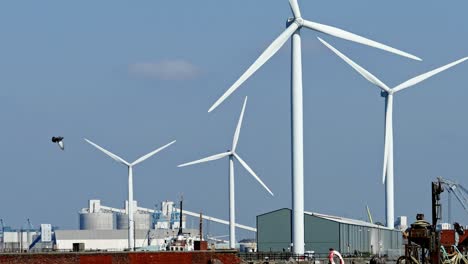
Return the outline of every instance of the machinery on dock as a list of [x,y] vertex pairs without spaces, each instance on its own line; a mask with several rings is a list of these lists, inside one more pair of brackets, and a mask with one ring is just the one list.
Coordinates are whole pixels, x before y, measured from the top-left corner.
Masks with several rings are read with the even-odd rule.
[[425,220],[423,214],[418,214],[414,223],[404,233],[404,237],[407,241],[405,245],[405,255],[400,257],[397,261],[397,264],[409,263],[414,264],[424,264],[428,263],[433,264],[468,264],[468,259],[466,255],[467,251],[466,243],[468,240],[468,232],[464,230],[458,224],[458,230],[455,230],[456,235],[463,238],[460,244],[456,243],[448,243],[448,239],[441,239],[442,230],[437,228],[438,221],[442,219],[442,206],[440,200],[440,196],[448,182],[439,177],[437,180],[431,183],[432,209],[432,224]]
[[[446,191],[447,189],[448,201],[448,218],[448,223],[443,223],[438,225],[438,229],[440,229],[440,238],[441,244],[444,248],[444,249],[448,254],[452,254],[459,250],[466,253],[468,250],[468,233],[463,226],[456,222],[452,224],[452,202],[451,202],[453,195],[456,198],[465,212],[468,213],[468,190],[458,183],[438,176],[437,180]],[[452,247],[456,245],[456,248]]]

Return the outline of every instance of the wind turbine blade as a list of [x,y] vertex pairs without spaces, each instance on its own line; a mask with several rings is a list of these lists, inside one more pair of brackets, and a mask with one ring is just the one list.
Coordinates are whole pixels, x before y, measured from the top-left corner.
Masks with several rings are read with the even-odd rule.
[[222,153],[211,156],[205,158],[190,162],[179,165],[177,166],[179,167],[183,167],[200,163],[211,161],[223,158],[224,157],[231,155],[231,152],[224,152],[226,153]]
[[452,67],[467,60],[468,58],[468,57],[466,57],[456,61],[428,72],[420,75],[409,80],[397,86],[393,89],[395,93],[396,92],[408,88],[417,84],[435,75]]
[[87,142],[107,155],[116,161],[125,165],[130,166],[130,164],[126,161],[120,157],[103,148],[89,140],[85,138],[86,143]]
[[389,52],[415,60],[422,61],[421,59],[415,56],[410,54],[391,47],[369,39],[363,37],[349,32],[338,28],[310,21],[304,20],[304,26],[310,29],[314,30],[330,35],[340,38],[358,43],[365,45],[383,50]]
[[238,88],[251,76],[266,62],[279,50],[299,27],[297,23],[291,23],[291,25],[273,41],[270,45],[259,57],[241,76],[211,107],[208,112],[212,111],[217,107]]
[[290,6],[295,18],[300,18],[301,16],[301,14],[299,6],[297,0],[289,0],[289,2]]
[[392,136],[393,130],[392,126],[393,118],[393,99],[392,95],[388,95],[386,99],[386,107],[385,128],[385,133],[384,152],[384,156],[383,177],[383,184],[384,182],[385,184],[388,165],[389,151],[390,145],[394,143],[390,140],[392,140],[393,134]]
[[248,172],[264,187],[273,197],[274,195],[272,192],[263,182],[256,174],[248,165],[245,161],[241,159],[239,155],[238,156],[235,152],[233,153],[235,157]]
[[168,147],[177,141],[175,140],[171,142],[149,153],[141,157],[132,163],[132,166],[134,166],[142,162],[152,156],[159,152]]
[[244,103],[242,109],[239,119],[237,127],[234,135],[232,149],[232,150],[230,151],[235,152],[237,145],[240,133],[240,131],[242,124],[244,113],[247,101],[247,97],[245,97]]
[[318,38],[322,43],[347,63],[366,79],[370,82],[374,84],[384,90],[388,92],[390,92],[390,88],[372,74],[350,59],[345,55],[339,51],[330,44],[320,38]]

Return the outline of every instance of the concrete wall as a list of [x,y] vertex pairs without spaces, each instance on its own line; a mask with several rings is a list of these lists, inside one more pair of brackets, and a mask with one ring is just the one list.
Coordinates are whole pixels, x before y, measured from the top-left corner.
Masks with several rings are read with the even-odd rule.
[[[73,250],[73,243],[84,243],[85,250],[109,250],[113,251],[118,250],[122,250],[128,248],[128,239],[75,239],[71,240],[57,240],[56,244],[57,250]],[[148,246],[148,239],[135,239],[135,244],[137,248],[142,247]],[[164,243],[164,239],[151,239],[151,245],[160,245]]]
[[[71,250],[73,243],[84,243],[86,250],[123,250],[128,248],[128,230],[55,230],[56,245],[58,250]],[[135,244],[136,248],[148,246],[148,240],[150,241],[150,245],[156,246],[164,243],[164,237],[173,236],[177,234],[177,230],[159,230],[135,230]],[[185,229],[184,232],[196,235],[199,230],[189,229]]]

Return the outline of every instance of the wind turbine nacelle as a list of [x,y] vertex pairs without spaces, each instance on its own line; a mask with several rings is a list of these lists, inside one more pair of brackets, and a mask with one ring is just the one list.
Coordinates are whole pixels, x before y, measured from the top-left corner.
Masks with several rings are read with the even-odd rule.
[[381,97],[386,98],[388,96],[388,92],[383,90],[382,89],[380,93]]

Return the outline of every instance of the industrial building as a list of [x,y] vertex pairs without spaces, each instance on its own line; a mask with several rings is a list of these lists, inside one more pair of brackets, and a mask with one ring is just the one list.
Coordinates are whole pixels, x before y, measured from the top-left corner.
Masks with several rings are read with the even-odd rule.
[[[60,250],[71,251],[74,244],[81,244],[84,246],[83,250],[96,250],[117,251],[125,249],[128,247],[128,231],[123,229],[119,230],[55,230],[55,240],[56,248]],[[168,237],[172,237],[177,235],[178,230],[162,229],[154,229],[146,230],[136,229],[134,242],[135,244],[135,248],[142,248],[152,246],[156,249],[160,248]],[[198,230],[191,229],[183,231],[196,235]]]
[[12,229],[8,227],[3,227],[1,231],[0,244],[0,250],[4,252],[16,252],[29,251],[34,248],[34,249],[43,251],[48,250],[52,250],[53,246],[52,233],[52,226],[49,224],[41,224],[40,229],[35,229],[31,227],[22,229]]
[[[79,218],[79,229],[73,230],[61,230],[53,227],[49,224],[42,224],[40,229],[29,228],[16,230],[6,227],[0,228],[0,250],[5,252],[36,251],[50,251],[54,250],[69,251],[75,250],[75,245],[80,250],[118,251],[128,249],[128,202],[126,201],[123,209],[103,205],[100,200],[88,200],[88,207],[80,210],[78,214]],[[182,224],[182,234],[189,238],[192,242],[199,237],[200,229],[190,229],[186,227],[186,217],[189,216],[227,225],[228,221],[184,210],[181,216],[181,209],[176,207],[175,203],[171,201],[162,201],[158,209],[140,208],[134,200],[134,224],[135,232],[133,246],[140,250],[166,250],[168,242],[174,237],[178,237],[180,224]],[[256,232],[255,228],[242,225],[238,225],[239,228]]]
[[[126,200],[124,209],[114,208],[102,205],[100,200],[89,200],[89,207],[81,209],[79,213],[80,226],[80,230],[110,230],[114,229],[121,230],[128,230],[128,203]],[[158,228],[173,229],[177,229],[179,226],[179,218],[180,214],[176,210],[173,202],[162,202],[161,206],[164,210],[151,212],[147,209],[137,207],[137,201],[134,201],[134,208],[137,208],[134,212],[134,225],[136,230],[146,230]],[[183,219],[183,229],[185,226],[185,216]]]
[[[79,230],[54,230],[50,224],[42,224],[40,229],[29,228],[16,230],[3,227],[0,233],[0,251],[7,252],[58,250],[72,251],[74,244],[80,244],[83,250],[123,250],[128,248],[128,202],[125,202],[125,209],[114,208],[102,205],[100,200],[89,200],[88,207],[80,210],[79,215]],[[152,246],[156,248],[161,245],[170,237],[175,237],[178,233],[181,219],[184,233],[189,233],[194,236],[198,235],[199,230],[191,229],[186,229],[186,216],[180,217],[180,210],[176,208],[174,202],[168,201],[161,202],[161,210],[155,210],[138,207],[136,201],[134,201],[134,223],[135,231],[134,244],[136,248]]]
[[[85,250],[122,250],[128,248],[128,201],[126,201],[124,209],[114,208],[102,205],[100,200],[89,200],[88,208],[84,208],[79,212],[80,230],[55,230],[55,245],[58,250],[73,250],[73,244],[82,244]],[[154,210],[138,207],[137,201],[134,201],[134,225],[135,231],[134,244],[135,248],[153,246],[153,248],[157,248],[162,245],[167,238],[177,235],[180,224],[180,212],[176,208],[174,202],[168,201],[161,202],[161,210]],[[190,229],[185,229],[186,219],[185,214],[182,218],[182,227],[185,233],[198,234],[198,230]]]
[[[320,254],[324,254],[328,252],[329,248],[333,248],[346,255],[363,254],[367,253],[374,254],[386,254],[390,256],[401,255],[403,247],[403,240],[401,231],[373,224],[363,221],[309,212],[304,212],[304,222],[305,250],[314,252]],[[257,216],[257,241],[258,251],[264,252],[271,251],[277,252],[286,251],[293,251],[291,247],[292,238],[291,231],[291,210],[285,208]]]

